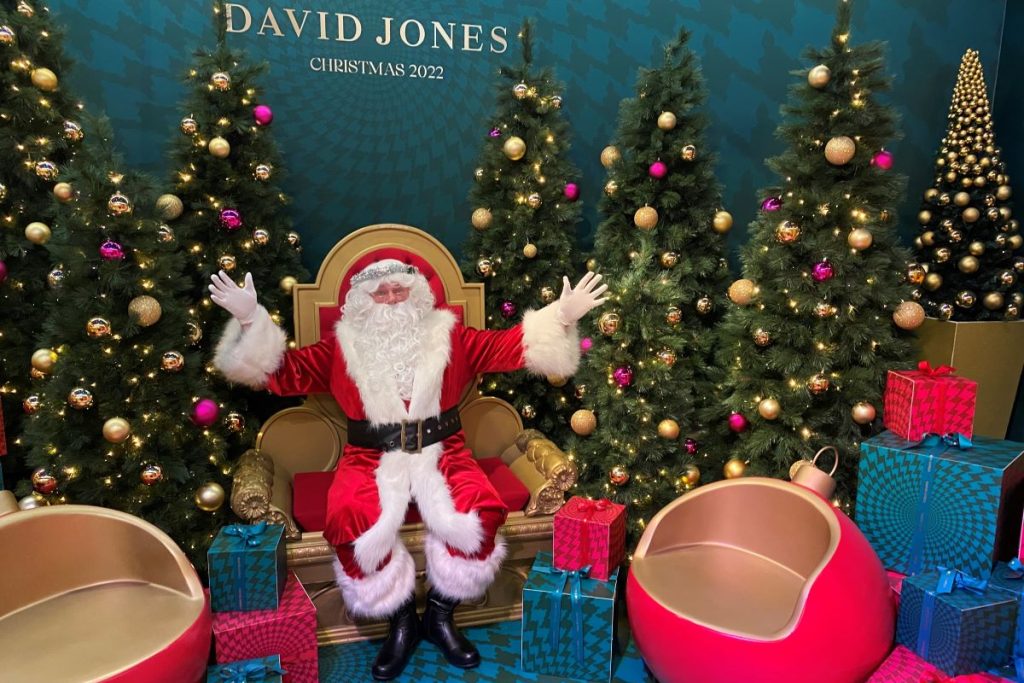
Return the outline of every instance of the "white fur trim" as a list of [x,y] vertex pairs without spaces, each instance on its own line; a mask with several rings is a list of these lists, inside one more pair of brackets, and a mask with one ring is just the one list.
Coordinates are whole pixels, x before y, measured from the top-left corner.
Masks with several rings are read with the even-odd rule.
[[[399,451],[390,451],[383,454],[375,471],[375,477],[381,512],[377,521],[354,542],[354,555],[362,570],[368,574],[374,571],[393,548],[400,528],[404,521],[411,496],[409,459],[410,454]],[[410,457],[422,457],[426,452]],[[440,447],[439,443],[428,448]]]
[[408,455],[408,470],[412,493],[424,522],[430,533],[435,535],[453,547],[467,554],[473,554],[479,550],[483,537],[483,527],[476,512],[462,513],[456,511],[452,497],[446,481],[437,467],[437,463],[443,451],[443,442],[426,447],[421,454]]
[[440,414],[440,397],[444,373],[449,361],[451,349],[451,331],[455,323],[455,316],[451,311],[444,309],[434,309],[424,317],[421,344],[420,365],[416,368],[409,410],[404,407],[394,376],[379,377],[370,371],[368,364],[363,363],[354,341],[360,332],[343,318],[336,324],[335,331],[346,364],[347,372],[357,387],[366,417],[374,425],[395,423],[407,419],[425,419]]
[[507,549],[503,536],[497,535],[495,539],[495,546],[490,555],[482,559],[472,559],[450,555],[445,542],[432,534],[428,534],[425,541],[425,552],[428,578],[433,588],[443,596],[459,601],[474,600],[482,597],[494,579],[507,553]]
[[415,584],[415,565],[412,557],[400,542],[395,542],[391,549],[391,559],[381,570],[366,574],[363,578],[352,578],[345,573],[339,561],[335,557],[334,564],[335,576],[348,611],[352,616],[371,618],[382,618],[390,616],[413,595]]
[[557,319],[558,301],[538,310],[528,310],[524,315],[522,326],[523,334],[523,355],[526,368],[530,371],[540,375],[566,377],[572,376],[578,368],[580,357],[579,339],[576,325],[564,326]]
[[226,326],[217,345],[213,361],[215,365],[228,380],[235,383],[243,384],[255,389],[260,389],[264,387],[272,374],[280,368],[287,348],[287,341],[285,332],[273,322],[269,314],[263,306],[259,306],[254,314],[252,323],[244,330],[236,319],[232,318]]

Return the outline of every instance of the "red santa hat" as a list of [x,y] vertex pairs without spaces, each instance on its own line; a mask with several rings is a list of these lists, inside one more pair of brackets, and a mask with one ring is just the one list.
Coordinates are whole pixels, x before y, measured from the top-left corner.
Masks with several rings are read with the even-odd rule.
[[446,307],[446,297],[443,283],[432,266],[424,259],[416,254],[400,248],[392,247],[385,247],[367,253],[354,262],[343,279],[339,292],[339,302],[343,303],[350,289],[355,285],[366,286],[370,284],[374,287],[391,275],[406,273],[417,273],[424,278],[433,293],[436,307]]

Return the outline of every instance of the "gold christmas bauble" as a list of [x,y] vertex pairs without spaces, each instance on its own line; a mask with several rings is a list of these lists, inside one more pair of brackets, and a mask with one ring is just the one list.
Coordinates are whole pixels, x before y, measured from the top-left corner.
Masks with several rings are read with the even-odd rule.
[[991,310],[997,310],[1003,307],[1005,303],[1005,300],[1003,294],[999,292],[990,292],[983,297],[983,304],[986,309]]
[[677,119],[674,113],[669,111],[665,111],[660,114],[657,120],[657,124],[659,129],[666,131],[674,129],[677,123]]
[[899,304],[893,313],[892,317],[895,324],[900,328],[906,330],[913,330],[919,327],[923,323],[925,316],[925,312],[922,306],[914,301],[904,301]]
[[31,75],[31,81],[34,86],[40,90],[51,92],[57,90],[58,86],[58,79],[55,73],[51,69],[40,67],[32,70]]
[[271,178],[272,172],[272,166],[264,163],[262,164],[257,164],[254,168],[253,173],[253,177],[260,182],[266,182]]
[[974,207],[968,207],[963,210],[962,215],[964,222],[969,223],[973,223],[977,221],[980,217],[980,213],[978,209]]
[[540,290],[540,298],[543,303],[548,304],[553,303],[557,297],[555,290],[549,286],[543,286]]
[[124,195],[120,193],[114,193],[108,200],[107,208],[109,213],[114,216],[118,216],[130,214],[132,210],[132,206],[128,198]]
[[55,183],[53,190],[53,194],[57,200],[65,203],[71,201],[74,197],[74,190],[71,184],[66,182]]
[[69,405],[78,410],[84,410],[90,408],[94,402],[94,397],[88,389],[81,387],[76,387],[69,392],[67,399]]
[[268,230],[262,228],[258,228],[253,231],[253,241],[258,246],[266,246],[270,240],[270,234]]
[[713,220],[713,228],[716,233],[724,234],[730,231],[733,226],[733,217],[728,211],[720,210],[715,213]]
[[195,503],[198,508],[205,512],[214,512],[220,509],[224,504],[226,497],[225,491],[221,485],[215,482],[207,482],[198,488],[195,495]]
[[170,372],[178,372],[185,366],[185,360],[183,354],[177,351],[172,350],[163,353],[161,359],[161,369]]
[[855,249],[862,250],[869,248],[873,242],[873,235],[867,228],[856,228],[849,233],[847,239],[849,246]]
[[58,354],[53,350],[44,348],[36,350],[31,357],[31,364],[32,368],[42,373],[49,374],[53,369],[58,360]]
[[856,150],[856,145],[853,139],[847,136],[838,136],[830,139],[826,145],[825,150],[825,156],[829,163],[839,166],[849,163],[854,157]]
[[1024,246],[1024,238],[1019,234],[1013,234],[1008,240],[1008,244],[1012,250],[1020,249],[1023,244]]
[[15,42],[16,34],[10,26],[6,25],[0,25],[0,45],[5,45],[3,46],[11,45]]
[[799,225],[794,222],[788,220],[784,220],[777,225],[775,231],[775,238],[779,243],[786,244],[790,244],[796,242],[801,233],[801,229]]
[[579,409],[573,413],[570,419],[570,426],[574,433],[581,436],[587,436],[591,434],[595,431],[597,424],[597,420],[593,411],[586,409]]
[[27,414],[33,414],[37,412],[42,405],[40,397],[34,394],[28,396],[24,399],[22,404],[24,412]]
[[1012,195],[1012,188],[1008,185],[1000,185],[996,191],[996,196],[999,200],[1004,201],[1008,200]]
[[528,86],[524,83],[517,83],[513,88],[513,93],[516,99],[522,99],[526,98],[529,90]]
[[215,157],[222,159],[226,158],[230,155],[231,149],[230,143],[223,137],[218,136],[211,139],[208,144],[208,152]]
[[539,193],[534,192],[528,195],[526,202],[531,208],[539,208],[542,203],[542,199]]
[[525,155],[526,151],[526,144],[524,140],[517,136],[510,136],[503,144],[503,152],[508,159],[515,161],[522,159]]
[[831,71],[828,66],[821,64],[810,69],[807,76],[808,84],[812,87],[818,89],[824,88],[829,82],[831,78]]
[[145,464],[140,472],[140,481],[147,486],[151,486],[159,482],[163,477],[162,469],[158,464],[152,463]]
[[86,327],[86,331],[89,337],[94,338],[100,338],[109,335],[111,332],[111,326],[108,320],[101,317],[92,317],[87,322]]
[[163,194],[157,198],[155,205],[156,211],[163,220],[173,220],[182,215],[184,207],[182,200],[174,194]]
[[162,313],[162,309],[158,300],[151,296],[146,295],[142,295],[132,299],[129,303],[128,312],[131,319],[137,324],[143,327],[148,327],[154,325],[160,320]]
[[232,255],[221,255],[218,260],[218,267],[226,272],[231,272],[237,267],[237,259]]
[[952,253],[950,249],[946,247],[939,247],[934,250],[934,257],[936,262],[943,263],[947,261],[951,258]]
[[676,353],[671,348],[665,347],[657,352],[657,360],[668,367],[673,367],[677,359]]
[[289,275],[282,278],[279,283],[279,286],[282,292],[286,294],[291,294],[294,287],[297,283],[297,279],[294,277]]
[[961,272],[970,274],[976,272],[980,265],[979,259],[971,255],[969,255],[961,258],[958,263],[957,266]]
[[477,260],[476,265],[476,269],[479,274],[484,277],[491,277],[494,273],[494,265],[491,259],[487,258],[482,258]]
[[757,293],[757,288],[754,282],[748,279],[744,278],[735,281],[728,287],[728,295],[730,300],[734,303],[741,306],[749,305]]
[[953,203],[958,206],[963,207],[967,206],[970,202],[970,194],[963,191],[961,191],[956,193],[953,197]]
[[976,294],[969,290],[960,290],[956,296],[956,304],[963,308],[971,308],[976,304],[977,298]]
[[105,439],[109,442],[117,444],[124,442],[129,436],[131,432],[130,424],[126,419],[119,417],[114,417],[105,421],[102,428],[102,432]]
[[711,298],[707,296],[700,296],[695,303],[695,309],[699,315],[706,315],[712,311],[714,307],[714,304]]
[[1000,284],[1008,287],[1013,285],[1016,281],[1016,276],[1013,271],[1009,270],[1004,270],[999,273],[999,278]]
[[772,341],[770,333],[766,330],[762,328],[756,328],[752,334],[752,338],[756,346],[761,348],[765,348],[771,345]]
[[774,420],[778,418],[781,412],[781,406],[778,400],[774,398],[765,398],[760,401],[758,405],[758,412],[760,416],[766,420]]
[[216,72],[210,76],[210,84],[212,88],[221,91],[226,91],[230,89],[231,83],[231,79],[229,74],[221,71],[222,72]]
[[929,247],[934,245],[935,235],[934,231],[929,230],[922,233],[921,238],[923,245]]
[[604,187],[604,191],[607,196],[611,196],[615,195],[618,189],[618,183],[614,180],[609,180]]
[[568,378],[563,376],[557,375],[546,375],[546,380],[552,387],[559,388],[564,387],[568,382]]
[[942,276],[938,273],[933,272],[927,274],[924,283],[925,288],[929,291],[935,291],[940,288],[943,282]]
[[682,319],[682,310],[678,307],[673,305],[667,308],[665,317],[666,323],[673,326],[679,324]]
[[949,238],[950,242],[954,243],[958,243],[962,240],[964,235],[961,231],[957,230],[952,230],[949,234]]
[[186,116],[180,121],[179,128],[183,134],[191,136],[195,135],[199,129],[198,122],[190,116]]
[[681,150],[680,154],[681,158],[685,161],[691,162],[695,160],[697,156],[697,147],[691,144],[686,144]]
[[621,156],[619,150],[615,146],[609,145],[602,150],[600,154],[600,163],[606,168],[610,168],[620,160]]
[[927,272],[922,265],[914,263],[909,265],[908,264],[906,275],[907,281],[911,284],[917,285],[923,283]]
[[932,213],[927,210],[921,210],[918,215],[918,220],[920,224],[925,225],[929,223],[932,219]]
[[743,476],[746,470],[747,465],[742,459],[733,457],[729,459],[723,466],[723,474],[728,479],[738,478]]
[[678,264],[679,258],[679,253],[672,251],[667,251],[660,254],[659,261],[662,267],[667,268],[673,268]]
[[952,318],[954,311],[954,309],[952,305],[948,303],[941,303],[938,307],[938,315],[940,319],[944,320],[948,320]]
[[26,239],[30,242],[37,245],[44,245],[49,241],[52,235],[50,227],[44,223],[37,221],[29,223],[25,228],[24,233]]
[[808,379],[806,385],[809,392],[813,395],[821,395],[828,391],[830,387],[830,381],[826,375],[822,373],[817,373]]
[[679,437],[680,431],[679,423],[672,419],[665,419],[660,421],[657,427],[658,436],[664,439],[673,440]]
[[701,477],[701,473],[699,469],[696,465],[691,463],[687,465],[681,478],[685,480],[685,481],[691,488],[695,486],[699,483]]
[[80,124],[71,120],[67,120],[63,122],[62,136],[70,142],[76,143],[84,139],[85,134]]
[[29,18],[33,17],[35,13],[35,10],[33,6],[25,0],[19,0],[18,5],[17,3],[16,11],[23,16]]
[[615,465],[610,470],[608,476],[611,483],[616,486],[624,486],[629,480],[630,476],[627,468],[622,465]]
[[603,335],[610,336],[614,334],[618,331],[621,321],[619,314],[611,311],[606,311],[601,314],[598,320],[598,328]]
[[644,230],[651,230],[656,226],[659,218],[658,213],[653,207],[645,206],[637,209],[634,215],[634,223],[637,228]]
[[537,256],[538,250],[536,245],[532,243],[527,243],[523,248],[522,252],[525,258],[532,259]]
[[298,248],[301,242],[301,237],[298,232],[293,231],[289,231],[286,236],[286,239],[289,245]]
[[230,412],[224,417],[223,422],[228,431],[232,433],[239,433],[243,431],[245,427],[245,419],[243,415],[237,412]]
[[860,425],[870,424],[876,418],[876,408],[871,404],[865,401],[861,401],[854,404],[851,409],[851,416],[854,422]]
[[534,406],[530,404],[526,404],[521,408],[520,412],[524,419],[531,420],[536,417],[536,410]]

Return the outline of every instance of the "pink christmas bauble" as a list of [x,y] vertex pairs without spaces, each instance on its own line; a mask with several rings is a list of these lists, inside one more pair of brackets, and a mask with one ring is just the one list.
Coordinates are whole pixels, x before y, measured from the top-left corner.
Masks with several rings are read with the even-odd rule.
[[270,125],[273,119],[273,113],[270,107],[266,105],[256,105],[253,110],[253,118],[257,125],[264,126]]
[[517,307],[515,303],[509,300],[505,300],[500,305],[500,312],[503,318],[509,319],[515,316],[517,312]]
[[683,443],[684,451],[689,455],[693,455],[697,454],[699,446],[697,441],[691,438],[686,438]]
[[501,131],[499,128],[495,127],[490,130],[489,135],[492,138],[497,138],[501,136]]
[[871,164],[883,170],[890,170],[894,164],[894,156],[890,151],[883,149],[873,155],[871,162]]
[[580,339],[580,346],[581,352],[585,354],[590,351],[593,345],[593,340],[589,337],[584,337]]
[[634,375],[633,369],[629,366],[620,366],[613,371],[613,379],[620,388],[624,388],[629,386],[633,383]]
[[823,282],[832,278],[834,274],[833,266],[827,261],[822,261],[815,264],[812,269],[812,279],[816,282]]
[[659,160],[651,164],[649,168],[649,175],[654,178],[663,178],[667,175],[668,169],[667,165],[663,162]]
[[729,417],[728,422],[730,430],[736,433],[740,433],[746,430],[749,424],[747,418],[740,413],[734,411]]
[[579,196],[579,186],[575,183],[567,183],[564,188],[563,192],[566,199],[570,201],[576,201]]
[[8,274],[8,269],[6,265],[3,261],[0,261],[0,283],[4,282],[7,278]]
[[240,213],[237,209],[231,208],[225,208],[220,211],[219,218],[221,226],[228,231],[235,231],[243,226],[243,221]]
[[192,420],[197,425],[203,427],[208,427],[216,423],[219,412],[219,408],[216,402],[211,399],[202,399],[197,402],[193,408]]
[[108,261],[123,260],[125,256],[124,250],[121,244],[111,240],[106,240],[99,248],[100,257]]
[[771,196],[764,199],[761,204],[761,210],[765,212],[774,212],[780,210],[782,207],[782,201],[781,197]]

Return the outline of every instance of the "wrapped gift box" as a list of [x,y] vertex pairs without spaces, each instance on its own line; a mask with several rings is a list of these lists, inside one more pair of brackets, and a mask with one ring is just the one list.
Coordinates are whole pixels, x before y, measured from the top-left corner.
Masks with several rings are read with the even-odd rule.
[[918,656],[914,652],[903,646],[897,646],[876,671],[872,675],[866,683],[942,683],[946,680],[946,676],[931,664]]
[[937,439],[910,448],[902,437],[890,432],[884,432],[862,442],[856,510],[857,523],[887,568],[910,575],[939,566],[955,567],[973,576],[987,578],[997,557],[1013,556],[1019,536],[1023,500],[1013,493],[1024,478],[1024,444],[978,437],[973,448],[962,449]]
[[954,571],[927,572],[904,580],[895,640],[951,677],[983,671],[1003,665],[1011,660],[1018,613],[1017,597],[1002,590],[986,587],[985,582]]
[[884,396],[884,424],[886,428],[910,441],[919,441],[928,433],[943,435],[957,433],[972,437],[977,395],[977,382],[951,374],[952,369],[945,365],[933,370],[926,361],[921,361],[918,370],[889,371]]
[[318,669],[316,623],[316,609],[306,592],[294,573],[289,572],[278,610],[222,612],[213,614],[213,628],[217,663],[227,663],[239,660],[280,655],[282,668],[286,671],[283,683],[317,683]]
[[1013,654],[1015,658],[1024,658],[1024,600],[1024,567],[1016,563],[1014,567],[1002,562],[996,565],[989,580],[989,586],[994,590],[1001,590],[1014,597],[1018,602],[1018,619],[1015,631]]
[[285,586],[287,570],[283,525],[271,525],[260,523],[255,525],[232,524],[221,529],[208,550],[209,583],[212,603],[211,608],[215,612],[277,609]]
[[616,591],[619,570],[616,566],[608,581],[582,577],[578,570],[560,570],[553,567],[551,553],[538,553],[524,586],[521,649],[521,668],[526,671],[554,676],[594,681],[610,679],[615,645],[615,613]]
[[600,580],[608,580],[625,558],[626,515],[624,506],[605,500],[592,500],[580,497],[573,497],[555,513],[553,525],[553,556],[554,566],[559,569],[575,570],[590,566],[589,577]]
[[247,683],[251,682],[268,683],[283,683],[283,677],[284,672],[278,655],[268,657],[252,659],[226,664],[209,666],[207,670],[207,683]]
[[899,602],[902,589],[902,584],[907,575],[891,570],[887,570],[887,576],[892,594],[897,608],[899,607]]

